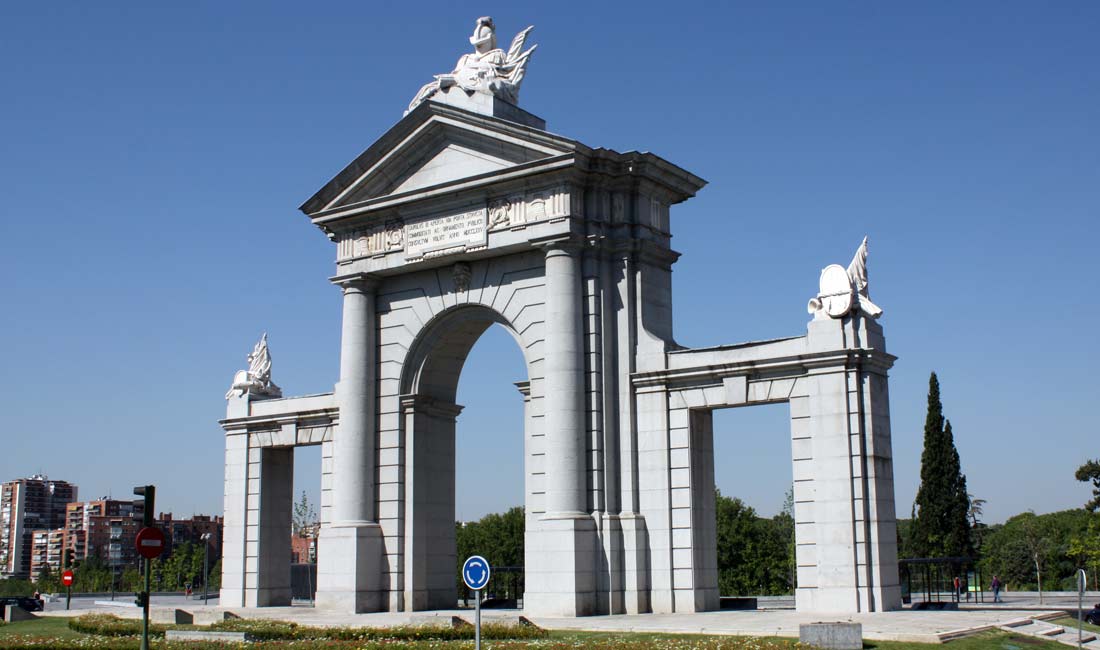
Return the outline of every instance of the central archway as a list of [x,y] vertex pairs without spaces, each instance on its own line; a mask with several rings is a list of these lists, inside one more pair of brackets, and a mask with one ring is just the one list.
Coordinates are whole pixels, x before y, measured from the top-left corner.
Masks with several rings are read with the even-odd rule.
[[405,536],[404,598],[407,609],[416,610],[453,608],[457,600],[455,573],[456,559],[455,520],[456,420],[463,407],[455,403],[462,368],[474,345],[492,325],[499,324],[514,338],[522,350],[522,339],[505,317],[493,309],[482,305],[463,305],[448,309],[429,322],[410,349],[402,383],[402,421],[405,444]]

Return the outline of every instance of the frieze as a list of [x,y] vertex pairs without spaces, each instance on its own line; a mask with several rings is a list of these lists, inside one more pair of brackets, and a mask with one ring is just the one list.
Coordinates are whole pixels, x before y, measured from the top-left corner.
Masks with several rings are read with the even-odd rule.
[[529,224],[565,218],[571,214],[573,196],[562,186],[513,195],[493,198],[481,208],[414,221],[391,220],[371,228],[348,232],[339,239],[337,247],[337,262],[343,262],[360,258],[384,255],[391,252],[404,251],[406,260],[416,260],[482,249],[488,246],[488,232],[522,227]]
[[487,223],[488,211],[486,207],[464,212],[431,218],[407,224],[405,228],[406,244],[406,259],[411,260],[457,253],[485,248],[487,244]]
[[488,201],[487,206],[489,218],[489,230],[493,231],[519,227],[543,221],[567,217],[570,213],[570,202],[571,196],[563,186],[530,192],[520,195],[494,198]]
[[517,222],[519,215],[515,204],[517,201],[513,198],[500,198],[489,201],[488,205],[489,223],[489,230],[496,230],[510,227]]
[[[402,232],[400,222],[390,222],[385,228],[379,227],[348,232],[339,241],[337,247],[337,261],[340,262],[358,258],[384,254],[388,251],[401,248]],[[397,235],[395,240],[391,233],[396,229]]]

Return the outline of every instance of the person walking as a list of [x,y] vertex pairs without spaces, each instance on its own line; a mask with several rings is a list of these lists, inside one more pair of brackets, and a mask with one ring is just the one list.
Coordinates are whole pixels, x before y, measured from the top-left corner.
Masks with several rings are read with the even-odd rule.
[[1000,593],[1002,585],[997,575],[994,575],[992,581],[991,585],[991,589],[994,595],[994,603],[1003,602],[1000,596]]
[[960,576],[956,575],[953,581],[954,594],[956,602],[959,602],[961,599],[961,583]]

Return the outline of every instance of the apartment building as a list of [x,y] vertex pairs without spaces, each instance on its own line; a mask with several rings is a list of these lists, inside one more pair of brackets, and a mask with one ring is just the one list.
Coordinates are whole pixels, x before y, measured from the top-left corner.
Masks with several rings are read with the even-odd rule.
[[0,484],[0,578],[27,578],[31,576],[32,560],[34,549],[34,531],[47,531],[41,538],[43,561],[48,563],[49,531],[66,528],[66,505],[76,500],[78,491],[76,486],[65,481],[54,481],[40,474]]
[[140,527],[134,524],[128,523],[132,514],[132,502],[105,498],[93,501],[69,503],[66,512],[66,547],[73,561],[82,561],[92,557],[97,557],[110,564],[111,548],[112,543],[117,544],[116,557],[123,562],[122,546],[128,545],[132,547],[133,538]]
[[186,542],[194,544],[202,544],[202,534],[209,533],[210,557],[216,559],[221,557],[223,516],[195,515],[188,519],[174,519],[172,513],[161,513],[157,520],[157,524],[165,534],[169,541],[169,548],[173,548]]
[[31,555],[29,569],[29,576],[32,581],[38,581],[44,573],[48,572],[55,575],[62,570],[66,531],[63,527],[55,529],[38,529],[31,531]]

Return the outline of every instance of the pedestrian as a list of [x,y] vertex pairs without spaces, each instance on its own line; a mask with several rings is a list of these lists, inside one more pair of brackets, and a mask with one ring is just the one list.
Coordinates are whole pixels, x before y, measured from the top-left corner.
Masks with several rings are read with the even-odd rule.
[[994,595],[994,603],[1003,602],[1000,596],[1000,592],[1002,587],[1002,584],[997,575],[994,575],[992,581],[991,585],[991,589]]
[[961,600],[961,583],[960,576],[956,575],[953,581],[954,593],[956,601]]

